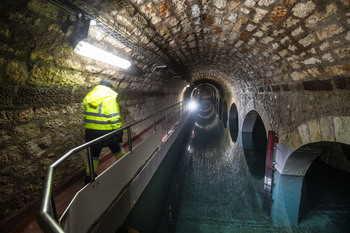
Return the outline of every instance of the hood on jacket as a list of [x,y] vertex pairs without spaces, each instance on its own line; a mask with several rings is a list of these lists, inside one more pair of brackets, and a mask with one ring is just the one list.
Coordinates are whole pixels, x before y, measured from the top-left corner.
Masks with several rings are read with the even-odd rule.
[[107,98],[112,98],[116,99],[118,95],[117,93],[110,88],[106,86],[102,85],[98,85],[90,92],[86,95],[85,99],[87,103],[93,107],[95,107],[99,106],[102,102],[104,100]]

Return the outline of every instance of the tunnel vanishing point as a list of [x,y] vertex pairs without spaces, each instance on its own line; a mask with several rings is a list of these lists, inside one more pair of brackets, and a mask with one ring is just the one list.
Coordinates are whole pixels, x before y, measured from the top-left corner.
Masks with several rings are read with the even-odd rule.
[[[256,119],[261,119],[265,129],[275,131],[279,138],[279,147],[276,168],[281,174],[304,175],[310,163],[302,152],[314,152],[333,167],[350,172],[349,153],[343,150],[341,146],[350,144],[350,0],[321,1],[317,0],[212,0],[205,1],[175,0],[85,0],[2,0],[0,4],[0,72],[0,220],[5,219],[39,198],[46,168],[67,151],[84,142],[84,127],[82,115],[82,100],[86,93],[103,79],[111,80],[117,89],[123,124],[130,123],[170,105],[186,100],[195,88],[208,91],[210,86],[216,89],[215,97],[226,115],[227,122],[231,117],[231,112],[236,114],[237,130],[247,132],[253,128]],[[125,69],[74,53],[74,48],[81,40],[128,60],[132,65]],[[82,153],[69,160],[55,175],[55,186],[76,175],[85,168],[86,154]],[[132,130],[132,136],[138,135],[144,126]]]

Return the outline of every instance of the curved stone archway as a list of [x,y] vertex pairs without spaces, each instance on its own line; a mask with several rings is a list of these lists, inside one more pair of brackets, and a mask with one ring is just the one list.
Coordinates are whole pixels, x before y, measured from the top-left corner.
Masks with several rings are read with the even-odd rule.
[[[283,165],[279,169],[281,174],[285,175],[289,175],[304,176],[310,166],[314,160],[318,157],[325,163],[336,169],[345,171],[350,173],[350,161],[349,157],[350,145],[341,143],[329,142],[313,142],[315,143],[310,143],[299,148],[295,151],[291,153],[286,157]],[[279,166],[281,164],[275,164]]]
[[[215,96],[215,114],[219,114],[220,99],[226,99],[228,106],[235,102],[238,110],[239,131],[246,115],[253,110],[259,113],[266,130],[274,130],[280,137],[280,147],[289,155],[302,146],[314,142],[323,141],[349,143],[350,89],[350,63],[349,59],[350,27],[350,2],[346,0],[320,1],[312,0],[269,1],[265,0],[209,1],[204,4],[194,1],[116,1],[96,1],[27,0],[23,1],[2,1],[0,5],[1,38],[0,69],[0,134],[1,140],[0,159],[5,185],[0,191],[3,195],[0,205],[0,219],[6,217],[40,195],[42,177],[47,166],[57,159],[59,155],[84,141],[84,128],[82,120],[82,100],[89,90],[104,79],[111,80],[117,89],[123,124],[132,122],[180,101],[187,101],[187,95],[191,88],[201,83],[215,84],[220,94]],[[74,53],[74,44],[69,44],[70,38],[76,38],[73,24],[78,25],[79,20],[73,18],[83,12],[82,16],[96,21],[97,25],[90,25],[87,41],[124,58],[133,63],[130,71],[115,67]],[[63,169],[58,176],[58,183],[75,175],[86,165],[80,157],[76,157],[69,167]],[[146,125],[132,130],[132,137],[136,136],[145,129]],[[285,155],[283,164],[290,160]],[[28,169],[21,169],[27,165]]]
[[338,142],[346,144],[350,144],[350,130],[349,132],[350,124],[350,116],[330,116],[326,117],[322,117],[318,119],[311,120],[299,126],[294,130],[285,134],[279,132],[280,141],[284,143],[292,149],[295,150],[304,145],[311,143],[322,141]]
[[254,178],[258,179],[262,179],[265,174],[265,167],[266,157],[267,143],[266,130],[263,122],[258,112],[252,109],[246,116],[243,122],[242,127],[242,143],[244,151],[245,158],[250,172]]
[[269,115],[265,109],[264,109],[263,105],[256,101],[252,101],[254,100],[250,101],[246,104],[243,106],[242,104],[244,103],[240,103],[237,105],[238,109],[243,110],[239,112],[239,126],[243,133],[244,129],[243,131],[243,125],[245,118],[249,113],[253,111],[257,112],[262,121],[267,133],[267,131],[272,129],[270,122],[271,117]]
[[281,174],[290,175],[296,175],[303,176],[314,159],[320,155],[321,151],[312,149],[308,145],[315,143],[324,142],[350,144],[350,133],[348,130],[350,127],[350,117],[346,116],[337,116],[333,117],[323,117],[319,119],[309,121],[301,125],[295,130],[287,134],[280,136],[280,141],[278,144],[278,149],[276,152],[275,159],[276,163],[275,167]]

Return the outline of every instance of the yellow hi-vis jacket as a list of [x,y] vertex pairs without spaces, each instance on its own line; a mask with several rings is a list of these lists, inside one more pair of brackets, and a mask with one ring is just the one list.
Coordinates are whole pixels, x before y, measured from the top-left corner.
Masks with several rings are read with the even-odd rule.
[[98,85],[90,92],[86,95],[83,101],[84,105],[84,110],[85,128],[89,129],[98,130],[114,130],[119,128],[122,126],[119,106],[116,100],[118,94],[110,88],[106,86],[102,85]]

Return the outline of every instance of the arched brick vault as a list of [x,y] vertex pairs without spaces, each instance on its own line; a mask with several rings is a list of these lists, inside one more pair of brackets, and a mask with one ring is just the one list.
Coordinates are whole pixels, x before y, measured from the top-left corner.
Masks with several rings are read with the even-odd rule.
[[[61,28],[68,16],[73,21],[76,16],[46,0],[17,0],[0,2],[0,174],[5,188],[1,190],[0,219],[39,196],[45,168],[67,150],[83,141],[83,129],[81,100],[88,90],[102,79],[112,80],[118,90],[123,122],[127,123],[147,115],[163,106],[171,105],[179,100],[187,83],[208,79],[216,82],[224,91],[228,106],[235,102],[242,123],[245,116],[250,110],[257,110],[267,128],[276,131],[283,143],[294,149],[307,143],[326,140],[349,143],[350,86],[350,0],[319,1],[315,0],[191,0],[67,0],[113,29],[140,48],[169,67],[182,78],[177,77],[168,69],[154,69],[157,64],[106,35],[94,27],[90,27],[89,41],[129,59],[139,69],[124,71],[77,55],[69,45]],[[68,171],[59,171],[58,182],[84,167],[85,153],[71,162]],[[143,130],[135,129],[134,134]],[[17,192],[18,196],[8,195]],[[66,36],[70,37],[71,29]]]

